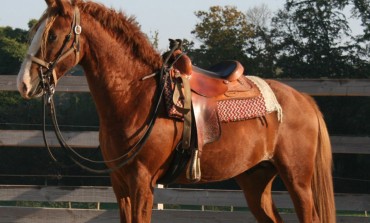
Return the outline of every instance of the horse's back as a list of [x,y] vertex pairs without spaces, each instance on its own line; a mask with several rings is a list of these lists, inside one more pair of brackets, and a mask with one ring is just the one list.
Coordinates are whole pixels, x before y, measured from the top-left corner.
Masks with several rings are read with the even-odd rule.
[[[290,122],[299,122],[299,120],[306,123],[311,120],[317,120],[316,116],[315,103],[312,97],[304,93],[300,92],[293,88],[285,84],[275,80],[266,80],[266,81],[274,92],[277,99],[283,110],[283,115],[284,115],[282,123],[287,122],[286,124],[293,124]],[[302,118],[308,116],[311,118],[305,119]]]
[[283,137],[287,137],[286,133],[293,133],[293,137],[297,136],[301,132],[305,132],[310,130],[318,130],[318,121],[316,110],[316,105],[312,97],[304,93],[300,92],[293,88],[285,84],[278,81],[272,80],[267,80],[283,110],[283,120],[282,120],[279,132],[285,136]]

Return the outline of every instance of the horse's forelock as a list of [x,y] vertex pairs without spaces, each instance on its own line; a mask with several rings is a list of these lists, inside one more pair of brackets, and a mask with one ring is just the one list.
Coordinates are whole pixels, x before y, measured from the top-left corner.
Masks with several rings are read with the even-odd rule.
[[31,29],[29,35],[29,41],[33,41],[32,40],[42,24],[46,21],[46,23],[42,37],[41,42],[41,57],[43,58],[45,54],[47,39],[48,34],[54,22],[57,15],[55,8],[53,8],[49,7],[43,14],[38,21]]
[[[31,41],[43,22],[46,20],[50,20],[49,18],[55,17],[56,16],[56,12],[55,8],[51,7],[48,7],[41,16],[33,27],[32,26],[29,32],[29,41]],[[49,23],[49,22],[50,21],[46,22]]]

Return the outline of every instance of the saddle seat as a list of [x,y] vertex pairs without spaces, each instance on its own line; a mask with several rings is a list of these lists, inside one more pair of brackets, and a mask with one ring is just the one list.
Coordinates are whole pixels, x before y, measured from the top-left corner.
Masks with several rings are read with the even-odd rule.
[[191,89],[200,95],[207,97],[216,97],[222,95],[229,90],[230,86],[234,86],[231,84],[229,83],[235,82],[242,76],[244,71],[244,67],[238,61],[232,60],[223,61],[216,64],[212,66],[206,70],[192,65],[191,59],[185,54],[183,54],[181,50],[176,50],[173,54],[171,60],[174,61],[173,68],[183,75],[187,75],[189,79]]
[[200,68],[196,66],[192,66],[192,70],[190,78],[190,85],[192,90],[203,96],[208,97],[214,97],[223,94],[228,91],[228,86],[229,82],[233,82],[239,79],[243,75],[244,69],[240,62],[236,61],[223,61],[216,64],[211,67],[207,70]]
[[210,77],[222,79],[226,80],[231,82],[236,80],[243,74],[244,70],[243,66],[238,61],[230,60],[226,60],[228,61],[223,61],[216,64],[212,66],[206,70],[198,67],[196,66],[192,66],[194,74],[195,73],[199,73]]

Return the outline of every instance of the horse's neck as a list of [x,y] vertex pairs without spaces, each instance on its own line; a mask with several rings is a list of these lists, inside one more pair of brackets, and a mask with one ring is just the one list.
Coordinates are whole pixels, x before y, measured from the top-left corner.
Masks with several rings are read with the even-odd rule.
[[104,30],[98,31],[93,25],[90,30],[84,29],[86,33],[87,46],[83,46],[86,50],[82,64],[85,70],[90,89],[96,104],[100,119],[101,127],[108,126],[112,128],[116,127],[122,129],[132,129],[136,130],[143,125],[149,114],[151,109],[156,88],[156,83],[153,78],[144,81],[140,80],[143,76],[155,72],[156,68],[144,63],[141,59],[136,56],[131,54],[128,46],[123,45],[112,38]]

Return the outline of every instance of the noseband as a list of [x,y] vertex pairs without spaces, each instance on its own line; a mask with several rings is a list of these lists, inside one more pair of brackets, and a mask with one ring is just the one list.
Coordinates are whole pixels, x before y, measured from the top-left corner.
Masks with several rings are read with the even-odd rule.
[[[65,38],[62,46],[59,52],[54,61],[47,62],[43,59],[38,58],[30,54],[26,56],[33,62],[40,65],[40,73],[39,73],[41,81],[40,84],[42,88],[44,93],[49,95],[49,97],[53,95],[55,91],[55,86],[57,82],[57,78],[55,72],[53,72],[57,64],[69,56],[70,54],[75,53],[75,65],[77,65],[79,61],[80,53],[80,40],[79,38],[82,31],[82,28],[80,24],[80,12],[77,6],[74,10],[73,20],[69,34]],[[67,44],[71,41],[73,33],[75,34],[73,43],[71,47],[66,51]],[[46,69],[46,72],[43,71]]]

